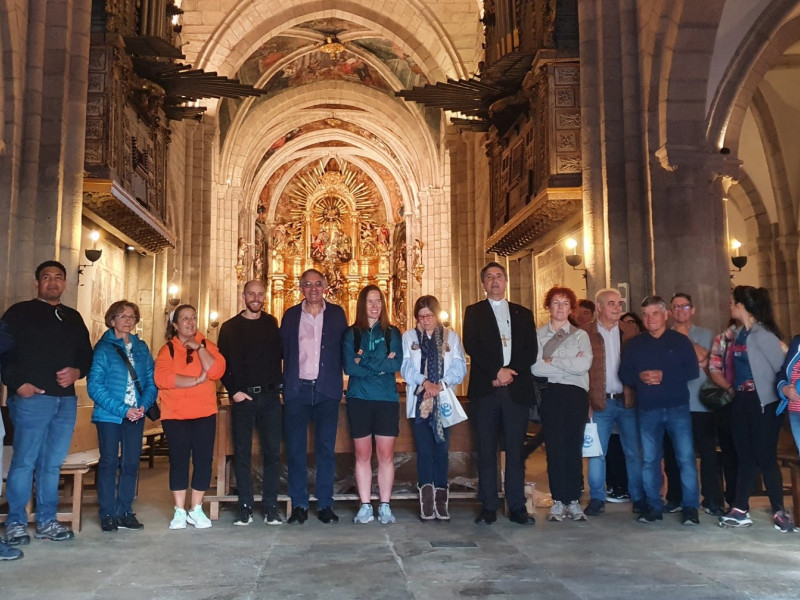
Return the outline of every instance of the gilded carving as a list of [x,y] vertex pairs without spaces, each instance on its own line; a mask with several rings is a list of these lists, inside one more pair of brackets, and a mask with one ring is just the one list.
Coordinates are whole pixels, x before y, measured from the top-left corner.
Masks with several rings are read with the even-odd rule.
[[571,87],[557,87],[555,93],[555,106],[561,108],[570,108],[575,107],[575,89]]
[[581,115],[579,111],[557,111],[556,116],[556,129],[579,129],[581,125]]
[[578,66],[555,66],[555,81],[556,85],[577,85],[580,83],[579,70]]
[[580,155],[568,156],[562,156],[560,154],[557,158],[557,173],[577,173],[581,171],[581,159]]

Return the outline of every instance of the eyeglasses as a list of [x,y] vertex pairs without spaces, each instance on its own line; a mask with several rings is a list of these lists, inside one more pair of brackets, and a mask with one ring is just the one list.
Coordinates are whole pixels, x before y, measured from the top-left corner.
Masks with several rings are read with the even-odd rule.
[[54,310],[54,313],[57,319],[61,322],[63,322],[63,314],[60,309],[57,305]]
[[687,305],[673,305],[672,304],[671,309],[675,311],[687,311],[691,309],[693,305],[689,304],[685,304]]
[[118,314],[115,318],[116,319],[123,321],[132,321],[136,319],[135,315]]
[[417,319],[420,320],[429,320],[434,318],[436,316],[435,315],[431,313],[429,314],[418,314]]
[[313,288],[321,288],[325,285],[323,281],[316,280],[318,281],[307,281],[300,283],[301,287],[308,289]]
[[195,350],[191,348],[187,348],[186,361],[187,365],[192,363],[194,359],[193,355],[194,351]]

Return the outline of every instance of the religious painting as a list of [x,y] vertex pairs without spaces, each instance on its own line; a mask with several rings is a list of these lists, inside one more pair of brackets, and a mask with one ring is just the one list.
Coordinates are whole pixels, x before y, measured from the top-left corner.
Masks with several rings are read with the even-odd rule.
[[375,68],[362,58],[346,50],[333,54],[317,49],[301,56],[286,65],[267,81],[263,88],[267,93],[263,98],[270,99],[286,89],[297,87],[322,80],[338,80],[349,81],[367,86],[389,94],[393,94],[392,88]]
[[423,85],[426,81],[420,68],[409,55],[405,54],[399,46],[393,42],[382,38],[365,38],[352,42],[352,44],[373,55],[388,67],[398,80],[403,89],[410,89],[416,86]]
[[291,54],[304,47],[314,44],[306,38],[302,38],[284,35],[280,35],[272,38],[252,53],[239,70],[238,78],[243,84],[255,85],[264,74],[281,61]]

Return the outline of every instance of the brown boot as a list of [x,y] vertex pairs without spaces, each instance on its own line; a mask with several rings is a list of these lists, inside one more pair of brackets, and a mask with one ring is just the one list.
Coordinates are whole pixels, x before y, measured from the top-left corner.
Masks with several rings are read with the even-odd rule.
[[443,488],[436,487],[435,490],[435,515],[436,519],[448,521],[451,519],[448,511],[449,497],[449,490],[447,487]]
[[434,503],[434,486],[431,484],[425,484],[421,486],[418,486],[420,498],[420,518],[423,520],[432,520],[436,518]]

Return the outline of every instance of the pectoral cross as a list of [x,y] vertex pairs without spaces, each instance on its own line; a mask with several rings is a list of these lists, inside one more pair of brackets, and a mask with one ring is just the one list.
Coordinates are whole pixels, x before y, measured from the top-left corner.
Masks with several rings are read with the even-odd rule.
[[502,336],[501,334],[501,339],[503,347],[507,347],[509,342],[511,341],[510,338],[503,334]]

